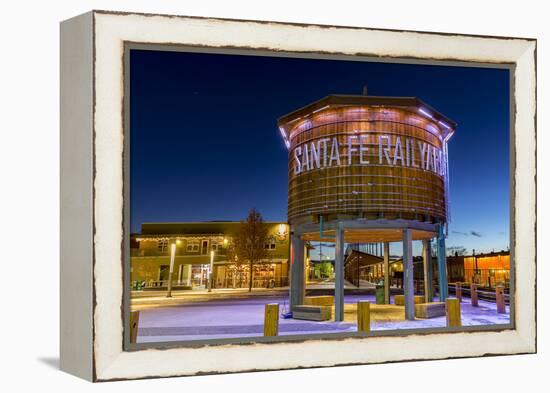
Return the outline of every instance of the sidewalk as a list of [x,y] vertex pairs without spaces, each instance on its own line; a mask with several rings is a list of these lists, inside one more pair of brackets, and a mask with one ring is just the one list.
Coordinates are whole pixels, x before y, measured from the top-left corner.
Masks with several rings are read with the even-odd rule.
[[172,297],[166,297],[167,290],[131,291],[131,306],[132,310],[154,307],[174,306],[197,302],[205,302],[218,299],[245,299],[258,296],[265,297],[279,297],[284,296],[288,293],[289,287],[271,288],[270,289],[260,288],[253,288],[251,293],[247,288],[233,288],[213,289],[211,293],[204,289],[182,290],[172,291]]
[[[257,296],[266,297],[287,297],[289,293],[289,286],[269,288],[253,288],[251,292],[246,288],[216,288],[209,292],[204,288],[188,290],[173,290],[170,298],[166,297],[167,289],[151,290],[131,291],[130,295],[131,299],[132,310],[144,309],[153,307],[176,306],[194,302],[201,302],[225,299],[246,299]],[[334,291],[334,279],[312,281],[306,285],[306,291]],[[359,288],[345,281],[344,289],[349,290],[374,290],[375,284],[363,282]]]

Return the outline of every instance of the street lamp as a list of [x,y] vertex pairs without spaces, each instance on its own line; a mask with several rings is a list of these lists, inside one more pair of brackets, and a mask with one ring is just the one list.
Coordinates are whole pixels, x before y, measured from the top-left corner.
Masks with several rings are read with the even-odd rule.
[[175,256],[177,244],[181,243],[180,242],[179,240],[174,241],[176,242],[171,243],[170,265],[169,269],[168,284],[167,294],[166,297],[172,297],[172,277],[174,268]]
[[474,250],[473,248],[472,253],[474,260],[475,268],[474,281],[477,285],[478,284],[480,283],[480,279],[479,275],[477,259],[475,252],[475,248]]
[[306,258],[306,268],[304,274],[305,272],[305,281],[307,285],[309,283],[310,275],[310,258],[308,255]]
[[237,263],[238,259],[237,255],[235,255],[234,260],[234,262],[232,266],[233,273],[232,276],[232,286],[234,290],[236,287],[236,283],[237,267]]
[[212,284],[213,272],[214,254],[214,250],[211,250],[210,253],[210,263],[208,275],[208,280],[207,285],[208,283],[208,292],[212,292]]

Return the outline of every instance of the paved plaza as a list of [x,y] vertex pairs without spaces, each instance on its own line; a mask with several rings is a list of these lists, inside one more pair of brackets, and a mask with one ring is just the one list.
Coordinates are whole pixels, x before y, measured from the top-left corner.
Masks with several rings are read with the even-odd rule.
[[[217,293],[212,294],[198,293],[193,296],[179,296],[169,299],[158,297],[138,298],[131,308],[140,310],[139,325],[137,343],[144,343],[248,337],[258,337],[263,335],[264,304],[279,303],[280,313],[288,311],[288,291],[257,292],[252,295],[245,293]],[[357,301],[366,300],[371,302],[371,330],[386,330],[420,328],[440,328],[446,325],[446,317],[440,317],[428,319],[404,320],[404,307],[392,305],[375,305],[374,295],[346,295],[344,321],[340,322],[327,321],[319,322],[279,318],[279,335],[303,335],[357,331]],[[510,318],[508,305],[505,314],[497,314],[495,303],[479,300],[479,307],[471,307],[469,298],[463,298],[461,306],[463,326],[509,324]]]

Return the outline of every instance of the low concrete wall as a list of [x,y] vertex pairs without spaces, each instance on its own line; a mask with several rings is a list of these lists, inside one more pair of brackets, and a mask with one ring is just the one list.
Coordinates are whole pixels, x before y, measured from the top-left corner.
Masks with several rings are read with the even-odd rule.
[[[404,301],[404,295],[395,295],[394,298],[394,304],[397,305],[402,306],[405,304]],[[417,295],[415,296],[414,297],[414,304],[419,304],[424,302],[424,296],[421,296]]]
[[326,306],[333,306],[334,304],[334,296],[309,296],[304,298],[304,305]]
[[423,318],[425,319],[438,317],[446,315],[445,307],[445,303],[441,302],[432,302],[426,303],[415,304],[415,317],[419,318]]

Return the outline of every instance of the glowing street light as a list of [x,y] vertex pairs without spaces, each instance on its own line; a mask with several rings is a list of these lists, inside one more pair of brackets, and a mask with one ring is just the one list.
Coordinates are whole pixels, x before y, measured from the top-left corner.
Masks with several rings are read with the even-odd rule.
[[213,273],[214,253],[215,253],[214,250],[211,250],[210,253],[210,264],[208,274],[208,279],[207,283],[208,287],[208,292],[212,292],[212,283]]
[[277,234],[279,238],[284,239],[286,238],[287,231],[287,227],[286,224],[282,223],[281,222],[278,226],[278,229]]
[[179,240],[176,240],[176,242],[171,243],[170,265],[169,269],[168,284],[168,288],[166,297],[172,297],[172,278],[174,267],[175,256],[177,244],[181,243],[180,242]]

